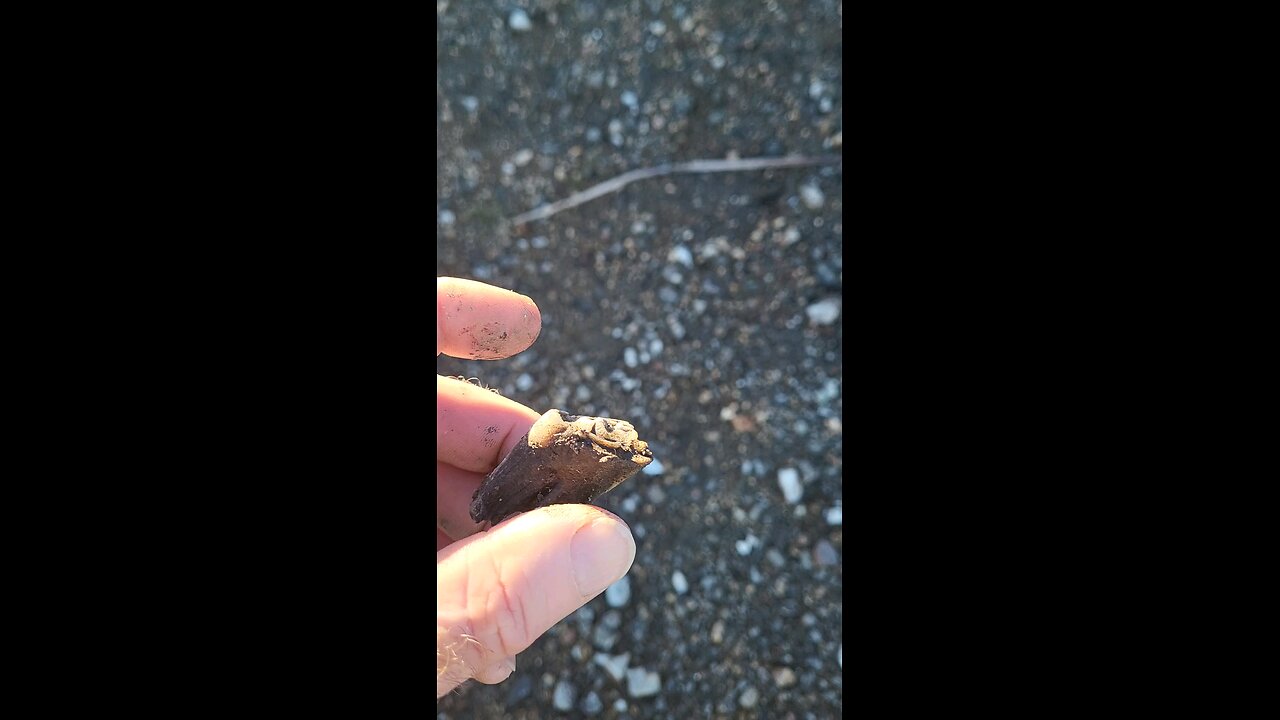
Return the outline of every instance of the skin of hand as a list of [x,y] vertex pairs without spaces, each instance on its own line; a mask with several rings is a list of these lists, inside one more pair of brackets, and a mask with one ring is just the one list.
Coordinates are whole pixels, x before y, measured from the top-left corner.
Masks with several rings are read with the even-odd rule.
[[[437,375],[437,699],[471,678],[490,685],[506,679],[515,669],[515,658],[540,636],[628,572],[637,550],[629,527],[617,516],[591,505],[553,505],[512,517],[485,531],[469,518],[470,499],[482,480],[526,433],[541,414],[516,402],[468,383]],[[526,296],[475,281],[437,277],[437,352],[460,358],[494,360],[509,357],[528,348],[541,332],[541,315],[535,303]]]

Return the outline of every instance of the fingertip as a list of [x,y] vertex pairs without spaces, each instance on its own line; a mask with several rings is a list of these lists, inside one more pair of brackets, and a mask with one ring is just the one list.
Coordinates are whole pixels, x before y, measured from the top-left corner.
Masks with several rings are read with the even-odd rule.
[[437,350],[454,357],[491,360],[505,358],[527,349],[540,335],[541,313],[533,299],[511,290],[476,281],[447,277],[437,277]]
[[581,596],[585,599],[593,598],[626,574],[635,560],[636,548],[634,538],[628,526],[615,516],[601,514],[578,529],[571,541],[570,552],[575,579]]

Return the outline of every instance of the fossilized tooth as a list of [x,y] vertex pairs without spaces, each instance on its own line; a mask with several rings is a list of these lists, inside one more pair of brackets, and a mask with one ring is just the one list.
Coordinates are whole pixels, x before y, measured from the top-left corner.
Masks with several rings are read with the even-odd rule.
[[653,457],[647,443],[641,440],[631,423],[617,419],[574,415],[553,408],[541,416],[513,449],[484,480],[474,495],[470,508],[470,517],[477,523],[489,522],[495,525],[513,514],[552,504],[588,503],[622,483],[651,462]]

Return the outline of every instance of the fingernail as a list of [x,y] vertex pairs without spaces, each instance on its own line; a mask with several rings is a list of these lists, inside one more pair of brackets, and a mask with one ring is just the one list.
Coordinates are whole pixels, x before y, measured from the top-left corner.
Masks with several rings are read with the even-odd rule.
[[623,522],[610,518],[596,518],[590,523],[578,529],[571,541],[571,556],[574,574],[580,593],[584,598],[594,597],[623,576],[630,568],[635,556],[635,543],[629,529]]

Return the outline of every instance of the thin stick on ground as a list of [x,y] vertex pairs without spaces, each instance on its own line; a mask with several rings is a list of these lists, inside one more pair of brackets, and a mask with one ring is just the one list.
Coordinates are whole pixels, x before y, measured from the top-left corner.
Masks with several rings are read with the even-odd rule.
[[811,157],[771,157],[713,160],[697,160],[630,171],[561,200],[541,206],[513,218],[511,222],[518,225],[546,219],[556,214],[618,191],[630,184],[638,181],[672,174],[693,173],[737,172],[775,168],[791,168],[838,163],[843,159],[839,156],[815,156]]

